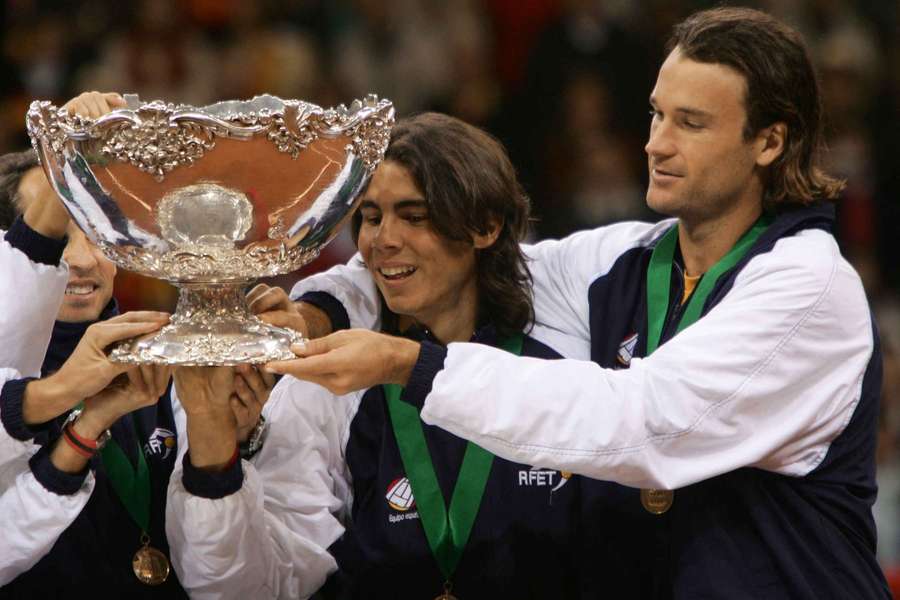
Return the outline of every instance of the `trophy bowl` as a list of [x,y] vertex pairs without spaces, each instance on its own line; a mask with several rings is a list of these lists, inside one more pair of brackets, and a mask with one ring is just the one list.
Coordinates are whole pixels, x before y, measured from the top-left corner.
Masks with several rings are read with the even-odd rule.
[[96,119],[80,117],[43,101],[32,102],[26,117],[27,129],[45,173],[76,224],[107,257],[122,268],[170,282],[179,289],[178,304],[169,324],[154,334],[120,343],[109,354],[114,361],[136,364],[231,365],[293,358],[290,345],[302,339],[297,332],[269,325],[252,315],[245,300],[245,289],[255,278],[292,272],[315,258],[351,215],[373,170],[384,157],[394,119],[393,104],[373,96],[328,110],[307,102],[262,95],[247,101],[224,101],[201,108],[158,101],[143,103],[134,95],[125,95],[126,106]]

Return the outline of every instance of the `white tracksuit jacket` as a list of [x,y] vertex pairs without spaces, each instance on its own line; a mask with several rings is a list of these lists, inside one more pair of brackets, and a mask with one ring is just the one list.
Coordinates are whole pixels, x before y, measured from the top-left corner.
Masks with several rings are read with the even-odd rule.
[[[88,501],[94,485],[93,475],[89,474],[80,490],[74,495],[57,495],[46,490],[32,475],[27,461],[40,448],[31,441],[21,441],[10,437],[4,427],[0,427],[0,516],[3,534],[0,538],[0,587],[29,569],[50,550],[58,537],[74,520]],[[39,377],[40,370],[68,279],[68,270],[64,263],[58,266],[36,263],[23,251],[7,242],[5,238],[0,241],[0,358],[0,388],[5,382],[26,377]],[[27,237],[26,248],[30,247],[36,235],[19,220],[9,232]]]
[[[874,441],[881,359],[861,279],[844,259],[828,229],[834,214],[828,209],[814,207],[783,214],[714,289],[699,320],[676,335],[670,322],[659,349],[646,359],[645,271],[650,249],[674,221],[617,224],[525,248],[534,280],[536,324],[531,335],[571,359],[555,361],[513,356],[481,344],[455,343],[440,351],[424,343],[416,371],[429,380],[408,383],[433,386],[419,409],[423,421],[476,443],[505,460],[572,472],[633,487],[677,490],[672,511],[660,517],[642,511],[636,495],[612,506],[598,497],[598,510],[622,510],[623,532],[597,531],[597,537],[620,535],[622,566],[599,569],[596,590],[611,589],[641,597],[689,598],[729,591],[730,597],[817,598],[848,592],[860,597],[887,597],[883,578],[874,559]],[[291,294],[294,299],[325,292],[338,302],[352,327],[377,328],[379,303],[372,279],[356,257],[348,264],[300,281]],[[192,519],[213,536],[239,514],[228,502],[193,497]],[[301,435],[295,446],[284,445],[282,460],[331,460],[305,454]],[[235,571],[258,563],[246,547],[233,557]],[[661,542],[639,538],[638,531],[658,536]],[[746,518],[734,521],[729,502]],[[673,295],[678,293],[682,282],[673,276]],[[245,488],[259,486],[248,473]],[[279,519],[277,502],[268,518]],[[723,493],[737,494],[721,504]],[[169,530],[173,548],[177,532]]]

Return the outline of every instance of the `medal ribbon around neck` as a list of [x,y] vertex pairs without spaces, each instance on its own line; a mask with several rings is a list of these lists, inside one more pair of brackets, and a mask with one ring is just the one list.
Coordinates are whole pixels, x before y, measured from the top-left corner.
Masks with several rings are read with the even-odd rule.
[[[444,576],[448,581],[455,570],[467,543],[476,516],[478,512],[494,458],[492,454],[472,442],[468,442],[456,482],[448,512],[437,478],[426,442],[420,417],[416,408],[400,399],[403,387],[395,384],[384,384],[384,389],[393,428],[406,474],[411,486],[422,525],[431,550]],[[503,341],[500,345],[502,349],[517,355],[521,354],[523,335],[519,334]]]
[[[658,348],[670,302],[671,275],[678,238],[678,225],[676,224],[665,233],[652,252],[646,278],[648,320],[647,357]],[[721,259],[702,276],[688,302],[677,327],[676,334],[692,324],[700,318],[704,304],[719,278],[738,263],[746,254],[773,220],[764,214],[754,224]]]
[[139,442],[137,442],[137,468],[133,467],[127,456],[115,439],[110,439],[108,443],[100,450],[100,454],[110,480],[111,484],[131,517],[145,534],[149,531],[150,494],[151,496],[149,470],[145,457]]
[[[98,451],[112,486],[133,520],[142,529],[142,534],[146,534],[149,530],[150,495],[151,497],[149,469],[139,442],[137,442],[137,468],[135,469],[115,438],[111,437],[106,445]],[[138,440],[132,420],[128,424]],[[80,402],[76,408],[80,410],[84,410],[84,403]]]

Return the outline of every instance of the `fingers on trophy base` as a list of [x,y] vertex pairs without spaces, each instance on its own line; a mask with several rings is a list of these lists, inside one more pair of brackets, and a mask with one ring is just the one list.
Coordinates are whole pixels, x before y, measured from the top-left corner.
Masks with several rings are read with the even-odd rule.
[[303,341],[303,337],[293,330],[272,326],[254,318],[252,323],[238,323],[232,320],[217,324],[199,325],[192,323],[178,323],[169,325],[154,334],[124,341],[114,346],[108,357],[114,362],[128,364],[157,364],[179,366],[232,366],[240,364],[260,364],[277,360],[288,360],[295,357],[289,346]]

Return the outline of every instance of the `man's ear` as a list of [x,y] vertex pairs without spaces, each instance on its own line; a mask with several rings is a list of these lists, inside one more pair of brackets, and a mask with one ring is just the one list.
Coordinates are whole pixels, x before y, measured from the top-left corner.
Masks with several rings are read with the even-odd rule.
[[786,123],[782,122],[777,122],[761,130],[756,141],[761,146],[756,161],[756,165],[760,167],[766,167],[770,165],[784,153],[787,137],[788,129]]
[[493,218],[489,221],[487,232],[473,235],[473,241],[475,249],[484,249],[493,245],[499,236],[502,226],[502,220]]

